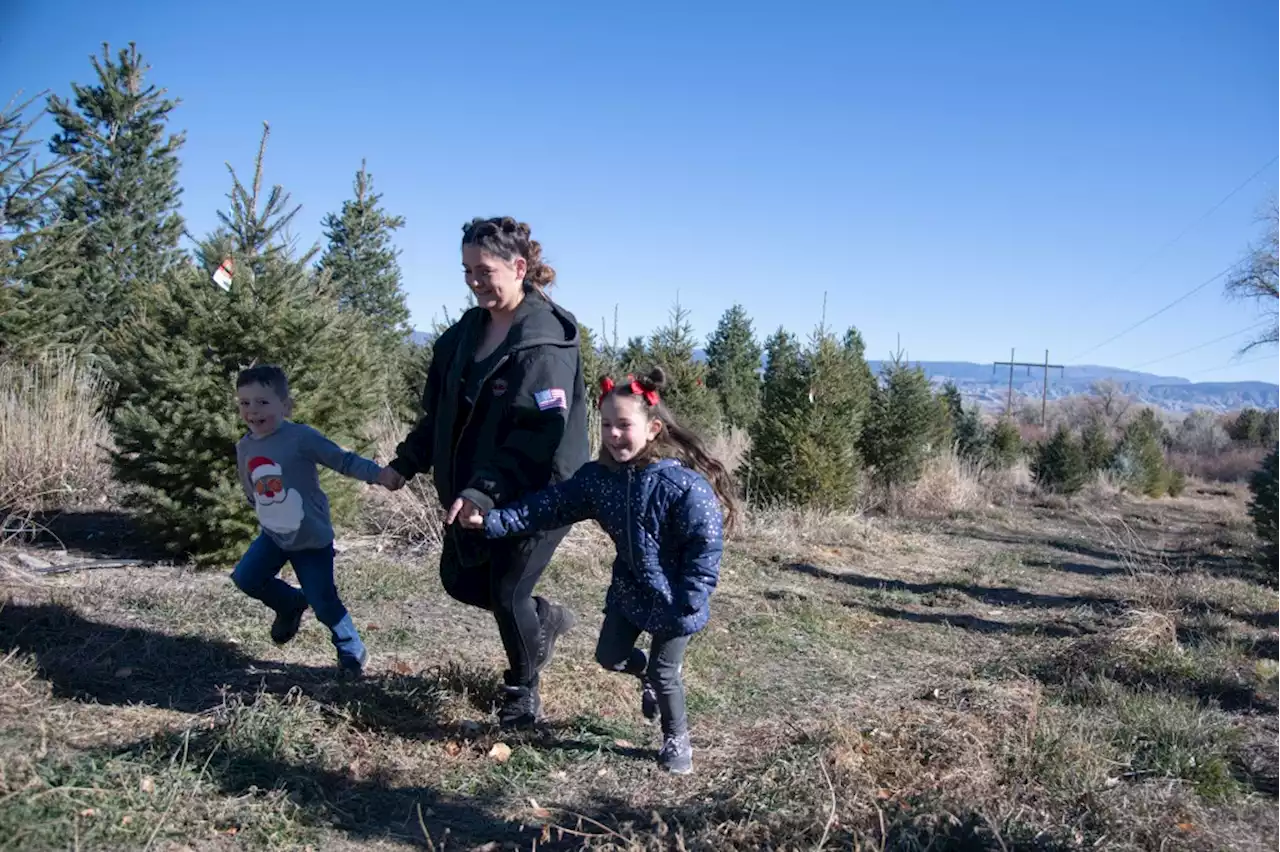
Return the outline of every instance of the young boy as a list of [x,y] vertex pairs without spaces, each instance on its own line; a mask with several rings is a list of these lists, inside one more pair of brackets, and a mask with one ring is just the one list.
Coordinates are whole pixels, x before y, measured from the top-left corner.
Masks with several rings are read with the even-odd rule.
[[[287,377],[278,366],[262,365],[243,370],[237,378],[237,402],[240,415],[250,431],[237,445],[238,472],[249,501],[256,509],[262,531],[230,575],[241,591],[269,606],[276,614],[270,631],[273,641],[283,646],[297,634],[303,614],[310,605],[319,621],[330,629],[341,669],[358,677],[368,657],[351,617],[340,599],[334,581],[334,536],[327,497],[319,485],[317,463],[341,474],[370,483],[380,482],[385,471],[378,464],[339,447],[312,427],[288,421],[292,408]],[[302,590],[277,578],[286,561],[292,565]]]

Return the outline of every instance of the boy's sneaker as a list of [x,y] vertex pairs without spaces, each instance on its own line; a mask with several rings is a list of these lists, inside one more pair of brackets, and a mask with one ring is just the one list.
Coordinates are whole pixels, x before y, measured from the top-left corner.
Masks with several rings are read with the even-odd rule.
[[641,707],[643,717],[649,722],[655,721],[659,715],[659,711],[658,698],[655,687],[647,677],[642,677],[642,684]]
[[541,597],[535,599],[540,625],[540,639],[538,653],[535,662],[535,672],[540,673],[550,661],[554,652],[556,640],[574,627],[576,623],[576,615],[564,605],[552,603]]
[[338,659],[338,663],[345,677],[358,678],[362,675],[364,667],[368,659],[367,649],[361,648],[357,657],[349,654],[339,654]]
[[531,727],[537,723],[541,714],[541,700],[536,684],[532,686],[517,686],[505,685],[501,687],[502,697],[497,713],[500,727],[507,729]]
[[287,612],[277,612],[274,620],[271,626],[270,633],[273,642],[278,645],[284,645],[295,637],[299,630],[302,618],[308,606],[304,604],[298,609]]
[[686,733],[665,737],[663,745],[658,754],[658,762],[661,768],[671,773],[683,775],[692,772],[692,749],[689,734]]

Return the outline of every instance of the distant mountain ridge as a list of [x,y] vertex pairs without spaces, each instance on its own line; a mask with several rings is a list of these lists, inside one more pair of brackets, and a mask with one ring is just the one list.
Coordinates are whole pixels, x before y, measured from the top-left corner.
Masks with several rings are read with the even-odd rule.
[[[1113,381],[1126,393],[1143,403],[1174,411],[1190,411],[1200,407],[1226,412],[1247,407],[1264,408],[1280,408],[1280,384],[1255,381],[1229,382],[1193,382],[1185,378],[1096,365],[1079,365],[1050,371],[1048,397],[1054,399],[1089,393],[1096,382]],[[912,361],[913,365],[920,366],[935,385],[954,382],[966,398],[975,400],[986,409],[1003,408],[1007,396],[1009,375],[1007,368],[995,368],[990,364],[954,361]],[[1014,372],[1014,394],[1018,397],[1040,398],[1043,369],[1017,368]],[[410,337],[419,345],[431,342],[431,334],[415,330]],[[886,362],[874,360],[868,362],[872,371],[878,374]],[[694,358],[705,361],[705,352],[695,349]]]

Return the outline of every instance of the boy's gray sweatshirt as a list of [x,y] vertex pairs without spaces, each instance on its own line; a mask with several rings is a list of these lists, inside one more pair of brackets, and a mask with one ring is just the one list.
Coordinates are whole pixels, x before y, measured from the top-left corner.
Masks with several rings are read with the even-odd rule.
[[237,443],[237,460],[240,479],[250,502],[255,507],[263,531],[283,549],[289,551],[306,550],[328,546],[334,539],[327,496],[320,487],[317,465],[323,465],[343,475],[370,483],[375,483],[382,469],[377,463],[341,448],[312,427],[284,420],[276,431],[262,439],[248,433]]

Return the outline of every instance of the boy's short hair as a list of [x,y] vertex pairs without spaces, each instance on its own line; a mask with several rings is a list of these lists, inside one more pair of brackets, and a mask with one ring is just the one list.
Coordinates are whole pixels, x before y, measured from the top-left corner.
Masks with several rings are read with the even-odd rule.
[[258,384],[269,388],[283,401],[289,399],[289,384],[288,379],[283,369],[276,365],[264,364],[244,369],[237,376],[236,386],[237,390],[250,385]]

